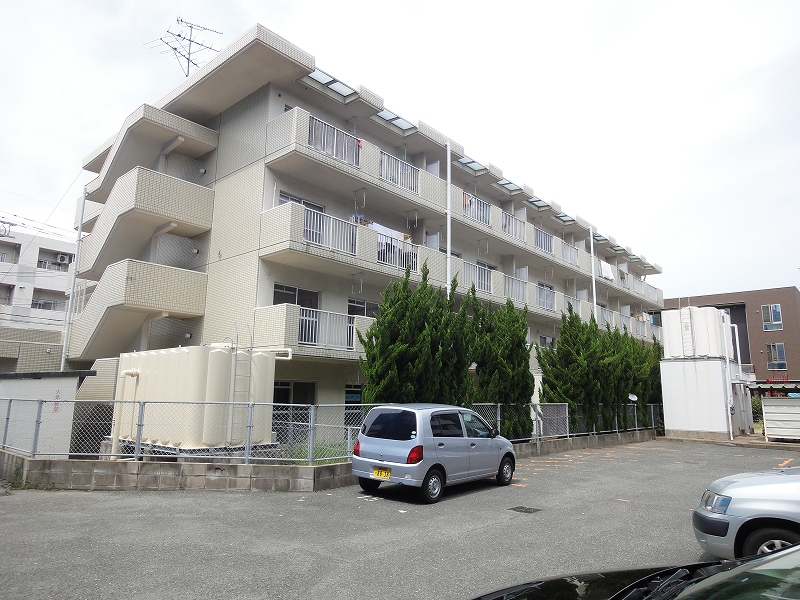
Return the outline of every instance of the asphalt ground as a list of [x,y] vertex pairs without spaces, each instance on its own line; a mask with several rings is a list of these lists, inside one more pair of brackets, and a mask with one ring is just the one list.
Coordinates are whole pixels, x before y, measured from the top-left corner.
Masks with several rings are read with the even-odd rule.
[[[0,497],[0,598],[190,598],[247,599],[251,598],[388,599],[425,598],[462,599],[545,576],[645,566],[678,564],[710,559],[697,545],[691,528],[691,513],[708,483],[727,474],[800,464],[798,452],[662,440],[603,449],[578,451],[519,461],[512,487],[498,487],[491,479],[446,489],[443,499],[436,505],[422,505],[411,489],[389,485],[370,496],[355,486],[317,493],[204,492],[94,492],[17,490]],[[539,509],[535,512],[516,512],[513,508]]]

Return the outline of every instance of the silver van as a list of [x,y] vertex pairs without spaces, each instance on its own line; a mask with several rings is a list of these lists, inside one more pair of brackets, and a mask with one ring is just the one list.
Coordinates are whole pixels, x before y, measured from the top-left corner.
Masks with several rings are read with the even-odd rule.
[[475,412],[455,406],[436,404],[406,404],[375,407],[367,415],[359,432],[352,459],[352,471],[364,491],[375,492],[383,481],[418,487],[421,499],[427,503],[438,502],[445,486],[495,476],[499,485],[509,485],[513,478],[516,459],[512,444]]

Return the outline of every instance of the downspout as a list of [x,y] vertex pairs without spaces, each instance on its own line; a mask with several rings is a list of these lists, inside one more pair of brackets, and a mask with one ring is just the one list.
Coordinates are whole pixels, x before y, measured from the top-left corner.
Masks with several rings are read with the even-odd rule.
[[593,240],[594,238],[593,227],[594,226],[590,225],[590,243],[591,265],[592,286],[593,300],[593,312],[596,323],[598,321],[597,314],[596,289],[595,264],[595,260]]
[[451,286],[452,277],[451,274],[451,141],[448,139],[446,143],[447,167],[447,190],[446,194],[447,202],[447,220],[446,224],[447,238],[446,248],[447,256],[447,282],[448,296],[450,291],[452,291]]
[[82,195],[76,245],[73,273],[67,310],[65,317],[65,326],[60,371],[64,372],[67,353],[72,317],[74,298],[76,288],[76,284],[79,254],[81,245],[82,228],[84,217],[85,205],[87,193],[86,186],[84,186]]
[[[726,361],[725,366],[726,388],[724,402],[725,400],[725,409],[727,420],[728,434],[731,441],[734,439],[733,432],[731,411],[729,410],[734,406],[730,397],[732,393],[732,380],[730,370],[730,355],[727,335],[724,335],[723,342],[725,350],[725,357]],[[727,324],[729,327],[728,316],[726,313],[722,313],[723,325]],[[730,330],[723,329],[726,333]]]

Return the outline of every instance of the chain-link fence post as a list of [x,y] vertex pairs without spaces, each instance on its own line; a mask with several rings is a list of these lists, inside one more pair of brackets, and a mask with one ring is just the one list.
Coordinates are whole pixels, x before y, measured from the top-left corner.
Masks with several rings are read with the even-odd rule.
[[141,454],[141,450],[143,427],[144,423],[145,407],[146,401],[139,401],[139,406],[136,437],[134,455],[134,460],[139,461]]
[[571,438],[570,437],[570,426],[569,409],[569,405],[568,403],[565,407],[566,419],[566,425],[567,439]]
[[35,458],[37,452],[40,429],[41,424],[42,420],[42,413],[44,401],[42,400],[38,400],[37,415],[36,419],[34,432],[31,453],[31,458]]
[[634,417],[635,429],[638,430],[638,404],[634,405]]
[[245,454],[244,459],[244,464],[249,464],[250,460],[252,444],[252,435],[254,412],[254,406],[253,402],[248,402],[248,413],[246,429]]
[[8,430],[9,430],[10,418],[11,413],[12,399],[9,397],[8,401],[6,418],[4,426],[4,431],[3,436],[2,447],[5,448],[6,446]]
[[615,433],[619,433],[618,416],[619,415],[615,414]]
[[496,406],[496,417],[497,429],[499,433],[501,430],[502,414],[501,409],[501,405],[499,402]]
[[315,452],[315,435],[316,429],[317,405],[311,405],[309,415],[309,438],[308,436],[309,444],[309,465],[313,467]]

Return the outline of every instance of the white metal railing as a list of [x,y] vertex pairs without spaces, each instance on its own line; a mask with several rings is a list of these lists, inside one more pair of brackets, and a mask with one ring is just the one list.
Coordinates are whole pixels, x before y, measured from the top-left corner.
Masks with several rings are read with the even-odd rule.
[[491,293],[492,289],[491,282],[491,269],[464,261],[464,285],[468,290],[474,284],[477,291],[481,291]]
[[357,225],[351,222],[342,220],[305,207],[304,228],[304,238],[307,242],[352,254],[356,254],[356,229]]
[[553,253],[552,246],[552,234],[546,232],[534,226],[535,234],[535,246],[536,248],[548,253],[551,254]]
[[552,311],[555,311],[555,294],[554,290],[541,286],[537,286],[537,307]]
[[380,160],[380,177],[383,179],[415,193],[418,193],[419,185],[419,169],[385,152],[381,151]]
[[309,123],[309,146],[359,168],[360,158],[360,140],[354,136],[312,116]]
[[353,349],[353,341],[354,317],[349,315],[302,307],[300,309],[298,344],[311,345],[319,347],[347,349]]
[[484,224],[488,226],[490,222],[490,204],[471,194],[465,191],[463,193],[463,214],[467,217],[471,219]]
[[635,277],[631,277],[632,285],[632,290],[636,293],[643,294],[644,283],[642,280]]
[[419,246],[406,241],[402,241],[389,235],[379,233],[377,245],[378,262],[403,269],[410,267],[411,272],[417,272],[418,264],[418,252]]
[[657,289],[652,286],[644,282],[645,295],[648,299],[653,300],[657,300]]
[[577,313],[579,315],[581,314],[580,310],[580,302],[581,302],[578,298],[566,295],[564,297],[565,302],[564,304],[565,312],[569,305],[571,304],[573,308],[573,312]]
[[37,263],[37,268],[62,272],[68,271],[69,265],[65,263],[60,263],[51,261],[43,260],[38,260]]
[[562,258],[567,262],[574,265],[578,265],[578,249],[564,242],[563,241],[561,245],[562,251]]
[[620,320],[619,326],[621,330],[627,331],[630,335],[631,331],[631,318],[628,316],[620,314],[619,320]]
[[504,275],[504,295],[508,298],[510,298],[515,301],[522,302],[526,302],[526,294],[527,282],[507,275]]
[[639,319],[634,319],[633,322],[634,327],[633,328],[633,333],[637,336],[642,337],[646,336],[646,322]]
[[508,212],[502,211],[501,215],[502,217],[502,230],[504,234],[524,242],[525,238],[525,224],[523,220],[518,219]]
[[600,321],[598,324],[601,328],[605,328],[607,324],[612,330],[615,327],[614,322],[613,312],[609,309],[600,307]]

